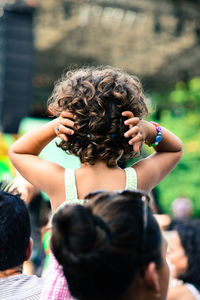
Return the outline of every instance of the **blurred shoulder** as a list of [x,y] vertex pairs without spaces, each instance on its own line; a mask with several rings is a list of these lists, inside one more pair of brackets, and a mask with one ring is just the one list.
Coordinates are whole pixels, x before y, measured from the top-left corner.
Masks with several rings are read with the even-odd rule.
[[182,284],[169,289],[168,293],[167,300],[196,300],[196,298],[194,296],[185,284]]

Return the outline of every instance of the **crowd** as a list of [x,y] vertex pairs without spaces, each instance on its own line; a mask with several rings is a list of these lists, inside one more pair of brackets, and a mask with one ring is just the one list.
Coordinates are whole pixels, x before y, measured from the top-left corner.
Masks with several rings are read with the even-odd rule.
[[[144,120],[148,113],[146,102],[140,81],[135,77],[114,68],[87,68],[67,73],[58,81],[48,102],[48,110],[53,118],[50,122],[24,135],[11,146],[9,153],[12,163],[33,191],[43,191],[48,195],[51,205],[51,215],[45,229],[50,236],[50,240],[46,246],[49,257],[48,267],[42,279],[33,275],[29,276],[22,274],[22,263],[30,257],[31,250],[30,233],[30,223],[25,205],[16,191],[2,192],[0,200],[0,207],[12,207],[5,213],[0,208],[0,233],[3,247],[0,246],[0,290],[5,290],[2,299],[62,299],[99,300],[168,299],[199,299],[200,279],[198,275],[199,225],[198,221],[191,221],[174,223],[172,240],[169,247],[162,229],[152,211],[150,196],[152,190],[178,163],[182,154],[182,143],[174,134],[157,123]],[[69,169],[43,159],[39,155],[43,148],[57,136],[61,139],[58,146],[64,151],[80,158],[81,166],[77,170]],[[153,154],[138,160],[130,167],[119,167],[121,158],[124,162],[139,155],[144,142],[155,150]],[[18,200],[25,211],[19,218],[20,211],[17,202]],[[170,248],[170,271],[167,260],[167,248]],[[25,198],[29,199],[29,189],[25,188]],[[5,233],[4,227],[10,230],[13,235]],[[12,198],[14,203],[7,203],[7,198]],[[168,281],[172,275],[175,279]],[[23,248],[19,241],[25,244]],[[177,284],[170,284],[176,280]],[[24,190],[21,185],[22,195]]]

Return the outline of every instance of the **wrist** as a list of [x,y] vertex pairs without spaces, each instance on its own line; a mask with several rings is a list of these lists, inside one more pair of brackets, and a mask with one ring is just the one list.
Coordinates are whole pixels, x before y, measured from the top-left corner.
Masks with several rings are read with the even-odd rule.
[[58,119],[60,118],[57,118],[53,120],[48,123],[49,127],[50,126],[51,135],[54,139],[57,135],[56,132],[56,130],[59,125]]
[[150,122],[146,122],[148,123],[148,128],[146,137],[145,142],[148,145],[155,143],[156,137],[157,137],[157,133],[158,133],[156,129],[156,126]]

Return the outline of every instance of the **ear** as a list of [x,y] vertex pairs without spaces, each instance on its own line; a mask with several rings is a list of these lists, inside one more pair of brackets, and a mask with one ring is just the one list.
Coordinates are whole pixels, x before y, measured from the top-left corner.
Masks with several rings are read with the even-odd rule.
[[145,281],[147,286],[154,292],[158,295],[161,291],[159,279],[159,276],[156,268],[156,264],[154,262],[150,262],[145,271],[144,280]]
[[26,254],[26,259],[24,260],[29,260],[30,256],[31,257],[33,245],[33,241],[31,237],[30,239],[27,247]]

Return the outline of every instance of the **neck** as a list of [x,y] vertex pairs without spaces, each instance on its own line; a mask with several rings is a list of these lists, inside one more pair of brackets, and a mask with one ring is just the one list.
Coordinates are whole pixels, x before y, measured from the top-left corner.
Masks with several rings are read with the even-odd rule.
[[155,297],[153,292],[147,287],[142,278],[137,278],[125,293],[122,297],[119,298],[119,300],[135,300],[133,299],[142,300],[147,300],[145,299],[152,300],[159,300],[160,298]]
[[109,168],[111,167],[108,167],[106,162],[104,161],[99,161],[97,162],[93,165],[91,165],[87,163],[83,163],[81,164],[81,168],[94,170],[99,169],[97,170],[103,169],[101,170],[106,169],[114,169],[118,168],[117,164],[113,167]]
[[4,278],[16,275],[22,274],[23,270],[23,268],[21,264],[20,266],[19,266],[9,269],[2,271],[0,271],[0,278]]

